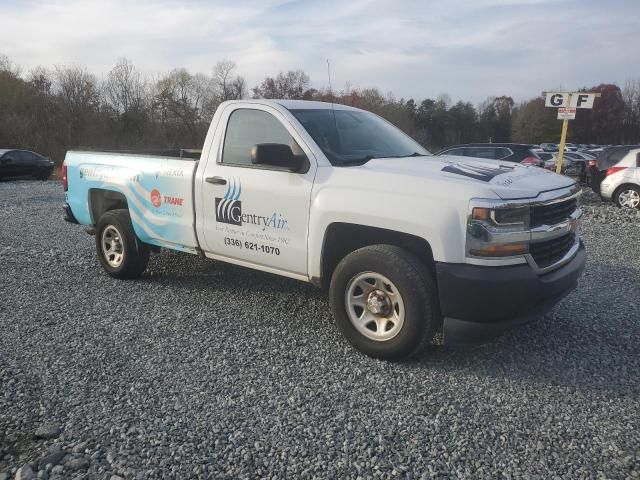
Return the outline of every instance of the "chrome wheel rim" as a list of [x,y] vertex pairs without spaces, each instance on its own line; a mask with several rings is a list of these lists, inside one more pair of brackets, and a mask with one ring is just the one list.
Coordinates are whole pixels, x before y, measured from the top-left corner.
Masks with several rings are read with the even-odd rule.
[[621,192],[618,197],[621,206],[627,208],[637,208],[640,204],[640,194],[636,191],[632,189],[628,189]]
[[356,330],[367,338],[376,341],[388,341],[398,335],[404,323],[405,313],[403,300],[397,287],[385,276],[375,272],[363,272],[352,278],[347,287],[345,301],[348,316],[351,323]]
[[118,230],[113,225],[109,225],[102,231],[101,242],[102,252],[105,259],[109,266],[116,268],[122,264],[124,255],[124,251],[121,236]]

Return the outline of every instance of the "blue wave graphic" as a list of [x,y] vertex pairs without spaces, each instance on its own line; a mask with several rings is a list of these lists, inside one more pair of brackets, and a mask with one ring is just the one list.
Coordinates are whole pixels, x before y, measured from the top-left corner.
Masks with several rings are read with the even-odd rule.
[[228,186],[223,198],[226,200],[237,200],[240,198],[241,190],[241,183],[238,179],[237,185],[235,178],[228,183]]

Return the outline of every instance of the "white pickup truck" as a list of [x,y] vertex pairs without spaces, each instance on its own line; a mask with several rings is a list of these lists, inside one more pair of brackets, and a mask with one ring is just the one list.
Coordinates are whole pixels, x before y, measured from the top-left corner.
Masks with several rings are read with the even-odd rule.
[[66,196],[65,213],[67,221],[83,224],[95,237],[98,258],[108,274],[125,280],[143,274],[151,251],[168,248],[297,279],[328,288],[333,315],[344,336],[360,351],[378,358],[399,358],[414,354],[429,342],[462,343],[483,342],[510,328],[538,318],[574,288],[585,264],[585,250],[579,235],[578,189],[572,180],[539,168],[504,162],[445,156],[435,157],[394,126],[374,114],[350,107],[317,102],[265,100],[223,102],[214,116],[199,160],[135,155],[68,151],[63,169]]

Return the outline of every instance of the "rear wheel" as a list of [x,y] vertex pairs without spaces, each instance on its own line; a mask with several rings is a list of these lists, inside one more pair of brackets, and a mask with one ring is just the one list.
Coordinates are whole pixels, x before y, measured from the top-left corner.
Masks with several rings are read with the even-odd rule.
[[621,208],[640,208],[640,187],[629,185],[627,185],[622,187],[617,190],[614,196],[614,200],[616,204]]
[[140,241],[135,234],[130,218],[128,210],[119,209],[107,212],[99,219],[95,236],[97,254],[101,264],[107,273],[115,278],[124,279],[129,279],[139,277],[147,266],[150,252],[149,247]]
[[47,171],[39,171],[33,174],[34,179],[38,180],[45,181],[49,179],[51,175],[51,172]]
[[392,245],[374,245],[357,250],[348,255],[339,263],[332,277],[330,289],[330,302],[337,325],[350,343],[369,356],[386,359],[399,359],[418,353],[433,337],[440,320],[435,284],[432,275],[419,259],[405,250]]

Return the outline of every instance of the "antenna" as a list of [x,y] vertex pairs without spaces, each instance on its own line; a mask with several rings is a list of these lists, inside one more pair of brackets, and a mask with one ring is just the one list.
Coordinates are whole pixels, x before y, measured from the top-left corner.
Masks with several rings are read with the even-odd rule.
[[328,79],[329,85],[329,92],[331,96],[332,99],[333,97],[331,80],[330,66],[330,62],[329,59],[326,60],[327,64]]
[[331,82],[330,66],[330,62],[329,59],[326,59],[329,85],[329,90],[331,102],[331,106],[334,122],[334,124],[336,132],[336,137],[339,142],[339,137],[336,117],[334,103],[334,99]]

